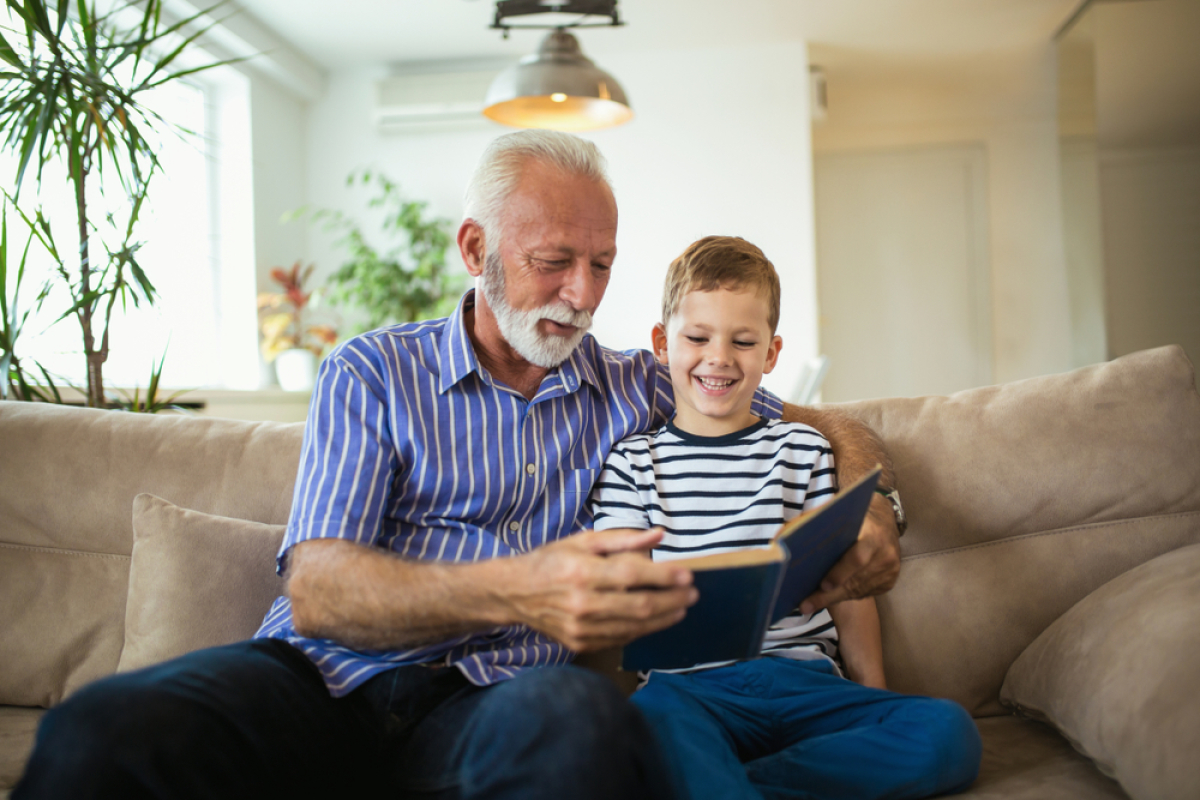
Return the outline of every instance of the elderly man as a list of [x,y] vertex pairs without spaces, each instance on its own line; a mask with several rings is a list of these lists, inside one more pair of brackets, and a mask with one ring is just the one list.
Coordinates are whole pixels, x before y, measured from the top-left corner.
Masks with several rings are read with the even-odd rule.
[[[656,797],[667,795],[655,745],[640,716],[607,679],[569,664],[575,653],[619,645],[680,620],[697,597],[687,570],[637,556],[658,541],[659,531],[590,531],[584,500],[614,441],[659,426],[672,412],[670,380],[647,352],[615,353],[585,334],[605,291],[616,253],[617,208],[594,145],[564,134],[522,131],[492,143],[471,182],[457,245],[477,284],[448,319],[383,328],[342,344],[324,362],[309,414],[293,507],[279,564],[288,579],[288,594],[274,604],[254,641],[194,653],[147,670],[101,680],[46,715],[27,773],[13,797],[122,797],[355,796],[355,791],[437,797]],[[892,508],[880,500],[858,543],[809,606],[890,589],[899,570]],[[800,419],[821,428],[833,444],[843,481],[886,458],[868,431],[844,417],[790,407],[760,392],[758,413]]]

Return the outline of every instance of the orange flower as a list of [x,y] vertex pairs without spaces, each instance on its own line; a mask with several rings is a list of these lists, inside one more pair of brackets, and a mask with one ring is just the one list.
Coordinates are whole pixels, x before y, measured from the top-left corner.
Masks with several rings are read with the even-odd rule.
[[281,351],[302,346],[320,356],[329,345],[337,342],[337,330],[330,325],[304,326],[302,313],[315,293],[304,291],[304,285],[314,269],[314,264],[302,269],[299,260],[289,270],[279,267],[272,268],[269,273],[272,280],[280,285],[284,292],[266,292],[259,295],[257,302],[261,317],[262,349],[265,360],[272,361]]

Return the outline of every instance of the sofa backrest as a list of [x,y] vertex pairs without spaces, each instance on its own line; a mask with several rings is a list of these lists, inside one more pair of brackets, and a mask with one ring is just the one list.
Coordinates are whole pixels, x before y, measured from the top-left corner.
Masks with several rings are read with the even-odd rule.
[[0,402],[0,704],[49,706],[80,685],[115,671],[123,644],[126,595],[131,550],[133,498],[141,492],[151,492],[188,509],[268,523],[287,522],[303,430],[303,424],[256,423],[169,415],[154,416],[26,403]]
[[[836,406],[858,416],[881,434],[895,463],[898,485],[911,520],[899,584],[880,601],[888,682],[896,690],[954,698],[978,716],[1003,713],[996,698],[1008,668],[1025,647],[1073,604],[1115,576],[1161,553],[1200,541],[1200,402],[1191,365],[1178,347],[1168,346],[1073,372],[939,397],[873,400]],[[134,496],[147,491],[186,509],[278,525],[288,518],[303,425],[144,415],[0,402],[0,704],[49,706],[74,689],[115,669],[122,651]]]
[[1158,554],[1200,541],[1200,403],[1192,366],[1180,347],[1172,346],[1139,353],[1071,372],[963,392],[952,396],[877,400],[835,405],[856,415],[881,435],[894,462],[897,482],[911,524],[902,543],[903,562],[898,586],[879,600],[888,684],[896,690],[955,698],[977,716],[1005,713],[996,699],[1009,665],[1050,623],[1098,586]]

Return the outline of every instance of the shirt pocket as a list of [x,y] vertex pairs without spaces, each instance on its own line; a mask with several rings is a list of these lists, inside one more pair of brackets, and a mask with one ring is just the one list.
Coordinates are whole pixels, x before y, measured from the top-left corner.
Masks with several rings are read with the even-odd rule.
[[560,490],[563,496],[570,502],[574,501],[573,495],[579,495],[578,501],[581,505],[587,498],[599,474],[599,469],[585,468],[581,469],[564,469],[560,471]]
[[559,474],[561,513],[563,521],[572,520],[571,532],[588,529],[593,525],[587,502],[592,487],[599,473],[599,469],[562,469]]

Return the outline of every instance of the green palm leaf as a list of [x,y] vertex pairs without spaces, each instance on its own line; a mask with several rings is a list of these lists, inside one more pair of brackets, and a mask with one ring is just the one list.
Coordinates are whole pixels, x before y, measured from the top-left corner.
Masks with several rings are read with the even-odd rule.
[[[170,126],[139,101],[145,91],[238,59],[221,60],[195,67],[182,67],[181,56],[212,28],[213,9],[205,9],[167,25],[162,18],[164,0],[142,0],[140,17],[130,26],[120,24],[132,3],[98,15],[94,1],[5,0],[19,28],[23,26],[24,42],[0,35],[0,59],[9,69],[0,73],[0,147],[18,156],[13,200],[31,174],[39,187],[51,162],[64,166],[77,197],[77,217],[71,227],[79,232],[78,263],[68,265],[56,249],[50,226],[39,209],[33,218],[20,211],[32,237],[38,239],[54,259],[58,275],[69,291],[69,303],[58,319],[74,316],[82,327],[85,355],[90,365],[101,365],[107,356],[108,326],[114,302],[153,302],[158,291],[137,256],[135,229],[151,178],[160,169],[153,132]],[[92,255],[102,248],[92,243],[98,229],[89,218],[97,188],[103,204],[122,203],[123,241],[117,246],[104,245],[105,260]],[[95,405],[103,401],[102,385],[92,385],[100,370],[89,369],[88,403]],[[24,372],[10,360],[20,382]]]

